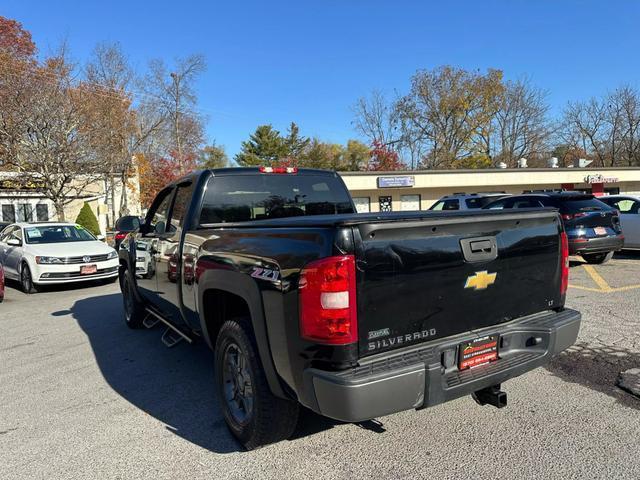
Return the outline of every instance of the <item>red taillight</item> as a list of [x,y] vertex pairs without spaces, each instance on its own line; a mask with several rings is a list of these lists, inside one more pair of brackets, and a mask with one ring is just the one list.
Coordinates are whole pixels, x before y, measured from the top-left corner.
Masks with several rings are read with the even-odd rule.
[[357,328],[355,259],[353,255],[329,257],[309,263],[303,269],[300,276],[299,287],[300,329],[302,337],[317,343],[340,345],[357,342],[358,338]]
[[568,287],[569,275],[569,248],[567,235],[564,231],[561,234],[561,253],[560,257],[561,267],[561,275],[560,294],[565,295]]
[[260,173],[274,173],[278,174],[289,173],[297,173],[299,168],[295,167],[270,167],[260,166],[259,169]]
[[125,232],[117,232],[114,237],[115,240],[122,240],[126,237],[127,233]]
[[563,220],[571,220],[577,218],[584,217],[588,214],[584,213],[575,213],[573,214],[562,214],[561,216]]

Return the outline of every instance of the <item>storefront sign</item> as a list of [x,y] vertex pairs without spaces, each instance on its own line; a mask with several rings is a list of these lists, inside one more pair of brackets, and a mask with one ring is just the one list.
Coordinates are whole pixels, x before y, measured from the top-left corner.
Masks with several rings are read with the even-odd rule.
[[0,190],[40,190],[44,188],[44,183],[40,182],[36,182],[31,180],[27,180],[16,178],[9,179],[4,179],[0,180]]
[[593,175],[588,175],[584,178],[584,182],[588,184],[605,183],[616,183],[620,180],[616,177],[606,177],[600,174],[595,174]]
[[377,182],[378,188],[399,187],[413,187],[415,183],[415,176],[385,176],[383,177],[378,177]]

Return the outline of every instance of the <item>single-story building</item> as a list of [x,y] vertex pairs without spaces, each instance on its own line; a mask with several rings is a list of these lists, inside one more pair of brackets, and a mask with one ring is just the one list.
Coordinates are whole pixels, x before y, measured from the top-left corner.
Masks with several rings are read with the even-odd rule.
[[368,212],[410,210],[426,210],[442,196],[458,193],[476,193],[501,192],[513,194],[549,190],[578,190],[599,195],[623,193],[640,196],[640,167],[619,167],[617,168],[529,168],[507,169],[457,170],[431,170],[384,172],[339,172],[350,192],[359,212]]
[[[24,175],[17,172],[0,172],[0,222],[11,223],[25,221],[55,221],[59,220],[55,207],[52,201],[46,197],[38,185],[30,182],[23,181]],[[97,218],[103,235],[114,224],[119,211],[122,190],[118,182],[113,182],[117,185],[113,193],[104,179],[97,179],[76,193],[69,200],[64,209],[65,220],[73,222],[85,202],[89,204]],[[141,214],[141,208],[139,194],[139,183],[137,176],[130,179],[126,186],[127,190],[127,201],[128,209],[131,214]]]

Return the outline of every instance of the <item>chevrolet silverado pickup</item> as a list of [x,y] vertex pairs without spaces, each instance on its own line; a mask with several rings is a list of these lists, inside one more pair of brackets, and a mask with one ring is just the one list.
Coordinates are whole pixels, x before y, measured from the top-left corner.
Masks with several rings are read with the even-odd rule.
[[510,211],[424,211],[357,214],[345,185],[335,172],[279,167],[217,169],[195,172],[167,186],[158,194],[139,229],[127,235],[119,250],[121,285],[126,323],[131,329],[164,324],[163,340],[168,347],[180,342],[205,341],[214,351],[214,372],[222,413],[231,432],[249,449],[287,438],[293,433],[301,405],[325,416],[345,422],[358,422],[409,409],[422,409],[469,394],[481,405],[505,406],[507,397],[500,384],[546,363],[575,342],[580,324],[580,313],[564,307],[569,268],[567,239],[557,209],[539,208]]

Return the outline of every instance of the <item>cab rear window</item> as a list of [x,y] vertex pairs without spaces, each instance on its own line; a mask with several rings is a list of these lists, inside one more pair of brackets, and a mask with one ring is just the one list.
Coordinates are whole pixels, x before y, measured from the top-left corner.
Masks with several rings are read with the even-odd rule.
[[263,175],[244,175],[217,177],[212,177],[207,186],[200,218],[200,224],[239,222],[299,216],[348,213],[355,213],[349,194],[340,180],[335,177],[323,175],[304,175],[267,174]]

